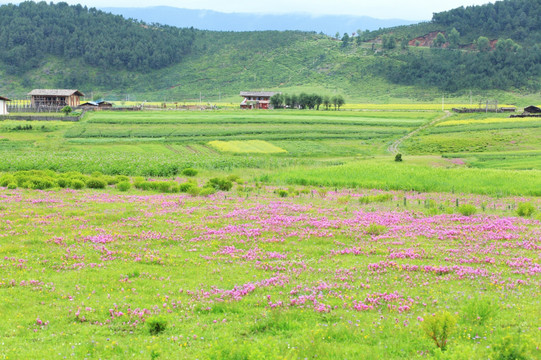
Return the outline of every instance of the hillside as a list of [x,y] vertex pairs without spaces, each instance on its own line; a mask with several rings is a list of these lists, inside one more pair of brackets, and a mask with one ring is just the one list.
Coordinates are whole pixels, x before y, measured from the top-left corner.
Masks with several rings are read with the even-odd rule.
[[[509,0],[483,6],[462,8],[434,15],[431,22],[355,34],[356,29],[338,39],[313,32],[288,31],[232,32],[205,31],[144,23],[80,6],[26,2],[19,5],[0,6],[0,46],[6,49],[0,55],[1,94],[19,98],[33,88],[48,87],[69,87],[113,99],[196,101],[236,100],[239,91],[249,89],[272,89],[286,91],[318,91],[322,93],[344,93],[349,101],[432,100],[443,92],[459,95],[472,92],[484,97],[493,92],[536,92],[541,74],[541,48],[535,43],[541,36],[537,14],[541,9],[541,1]],[[523,14],[531,14],[526,21],[517,21]]]

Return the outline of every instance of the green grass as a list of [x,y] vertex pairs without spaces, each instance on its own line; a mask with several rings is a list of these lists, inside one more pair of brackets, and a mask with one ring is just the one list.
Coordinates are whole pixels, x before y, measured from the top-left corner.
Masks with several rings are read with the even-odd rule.
[[287,184],[322,186],[373,188],[390,190],[411,190],[423,192],[445,192],[468,193],[498,195],[518,195],[541,196],[541,171],[520,171],[485,169],[453,168],[430,167],[426,165],[408,164],[407,160],[401,163],[395,163],[388,158],[375,160],[368,160],[337,166],[309,170],[303,169],[297,169],[279,173],[270,177],[270,179],[283,182]]

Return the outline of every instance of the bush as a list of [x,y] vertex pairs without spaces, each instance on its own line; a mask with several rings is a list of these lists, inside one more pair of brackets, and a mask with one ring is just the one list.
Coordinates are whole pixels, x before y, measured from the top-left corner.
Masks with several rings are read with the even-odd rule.
[[147,321],[147,325],[149,329],[149,333],[152,335],[157,335],[161,333],[166,330],[167,326],[167,322],[165,319],[159,318],[152,318],[148,320]]
[[182,170],[181,174],[185,176],[192,177],[196,176],[198,173],[199,172],[195,169],[191,168],[187,168]]
[[76,179],[71,181],[71,188],[79,190],[85,187],[85,183],[83,181]]
[[233,185],[231,181],[225,178],[213,178],[208,181],[206,188],[208,186],[212,187],[217,190],[226,191],[232,190],[231,189]]
[[436,346],[443,351],[446,350],[448,341],[450,336],[454,330],[456,325],[456,318],[448,312],[441,312],[426,317],[422,324],[422,328],[427,337],[433,340]]
[[482,300],[478,299],[474,299],[464,307],[464,317],[468,322],[481,325],[491,318],[496,314],[496,308],[489,300],[485,299]]
[[194,196],[192,197],[198,196],[201,191],[201,189],[200,188],[196,186],[193,186],[189,188],[187,192],[189,195]]
[[288,197],[289,194],[288,191],[281,189],[277,191],[278,196],[283,198]]
[[458,212],[464,216],[470,216],[476,214],[477,210],[478,209],[474,206],[470,204],[463,204],[458,207]]
[[394,161],[396,162],[400,162],[404,161],[402,159],[402,154],[399,153],[395,155],[395,157]]
[[494,360],[522,360],[533,359],[528,348],[528,343],[522,340],[520,336],[515,337],[511,336],[504,336],[498,343],[494,345],[493,349],[495,353]]
[[369,196],[364,196],[358,199],[361,204],[367,204],[377,202],[384,202],[389,201],[393,199],[393,195],[391,194],[381,194],[377,195]]
[[197,186],[193,183],[187,182],[185,183],[179,184],[179,192],[185,193],[189,191],[189,189],[195,186]]
[[214,188],[210,187],[204,187],[199,193],[200,196],[209,196],[216,193],[216,190]]
[[129,181],[124,181],[117,183],[116,188],[117,186],[117,189],[123,192],[128,191],[131,187],[131,185]]
[[71,181],[68,179],[64,178],[60,178],[56,180],[58,181],[57,182],[58,186],[62,188],[66,188],[70,186]]
[[95,177],[91,178],[86,181],[86,185],[88,188],[95,189],[103,189],[106,187],[107,183],[103,179],[99,178],[93,178]]
[[517,214],[522,217],[529,217],[533,215],[536,211],[534,205],[528,202],[524,202],[519,204],[517,210]]
[[17,188],[17,184],[13,182],[11,184],[10,182],[7,186],[7,189],[13,190]]
[[116,179],[116,183],[125,182],[129,182],[130,180],[131,179],[127,176],[122,175],[118,175],[114,178]]
[[367,234],[371,235],[378,236],[384,233],[387,229],[384,225],[380,225],[375,223],[373,223],[369,225],[366,230]]

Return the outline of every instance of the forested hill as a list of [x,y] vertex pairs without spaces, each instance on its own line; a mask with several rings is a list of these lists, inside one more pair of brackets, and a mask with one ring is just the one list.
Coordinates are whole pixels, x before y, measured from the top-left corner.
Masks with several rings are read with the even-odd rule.
[[36,3],[28,1],[17,5],[5,5],[0,8],[0,60],[14,72],[21,73],[38,66],[45,57],[52,55],[68,59],[81,58],[85,64],[106,69],[122,69],[145,71],[162,68],[179,62],[191,49],[195,34],[194,30],[157,25],[149,25],[79,5],[71,6],[65,3],[49,4],[44,2]]
[[494,38],[506,37],[522,43],[531,44],[540,41],[541,37],[541,0],[506,0],[480,6],[461,7],[448,11],[434,14],[432,22],[449,29],[455,28],[458,31],[473,40],[473,36],[478,35],[482,35]]
[[206,99],[213,101],[224,98],[235,99],[241,90],[313,91],[345,94],[354,102],[356,97],[370,100],[379,97],[403,96],[421,98],[443,92],[460,94],[472,90],[480,92],[488,90],[540,90],[541,64],[541,0],[506,0],[490,4],[457,9],[435,14],[431,22],[361,33],[354,29],[336,38],[314,33],[294,31],[234,32],[214,32],[145,23],[78,5],[24,2],[19,5],[1,5],[0,13],[0,95],[19,97],[34,88],[75,88],[101,95],[117,94],[117,98],[126,98],[127,94],[148,100],[174,99],[180,101]]

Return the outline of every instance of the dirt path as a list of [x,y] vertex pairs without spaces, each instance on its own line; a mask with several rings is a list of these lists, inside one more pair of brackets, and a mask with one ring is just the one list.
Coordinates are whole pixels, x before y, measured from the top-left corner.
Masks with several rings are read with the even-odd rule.
[[401,138],[392,143],[388,148],[388,150],[391,154],[395,155],[399,152],[398,149],[401,144],[406,140],[410,138],[415,135],[422,130],[426,129],[436,124],[437,123],[446,119],[452,115],[450,111],[445,111],[445,115],[442,116],[437,118],[431,122],[427,124],[425,124],[414,130],[409,133]]

